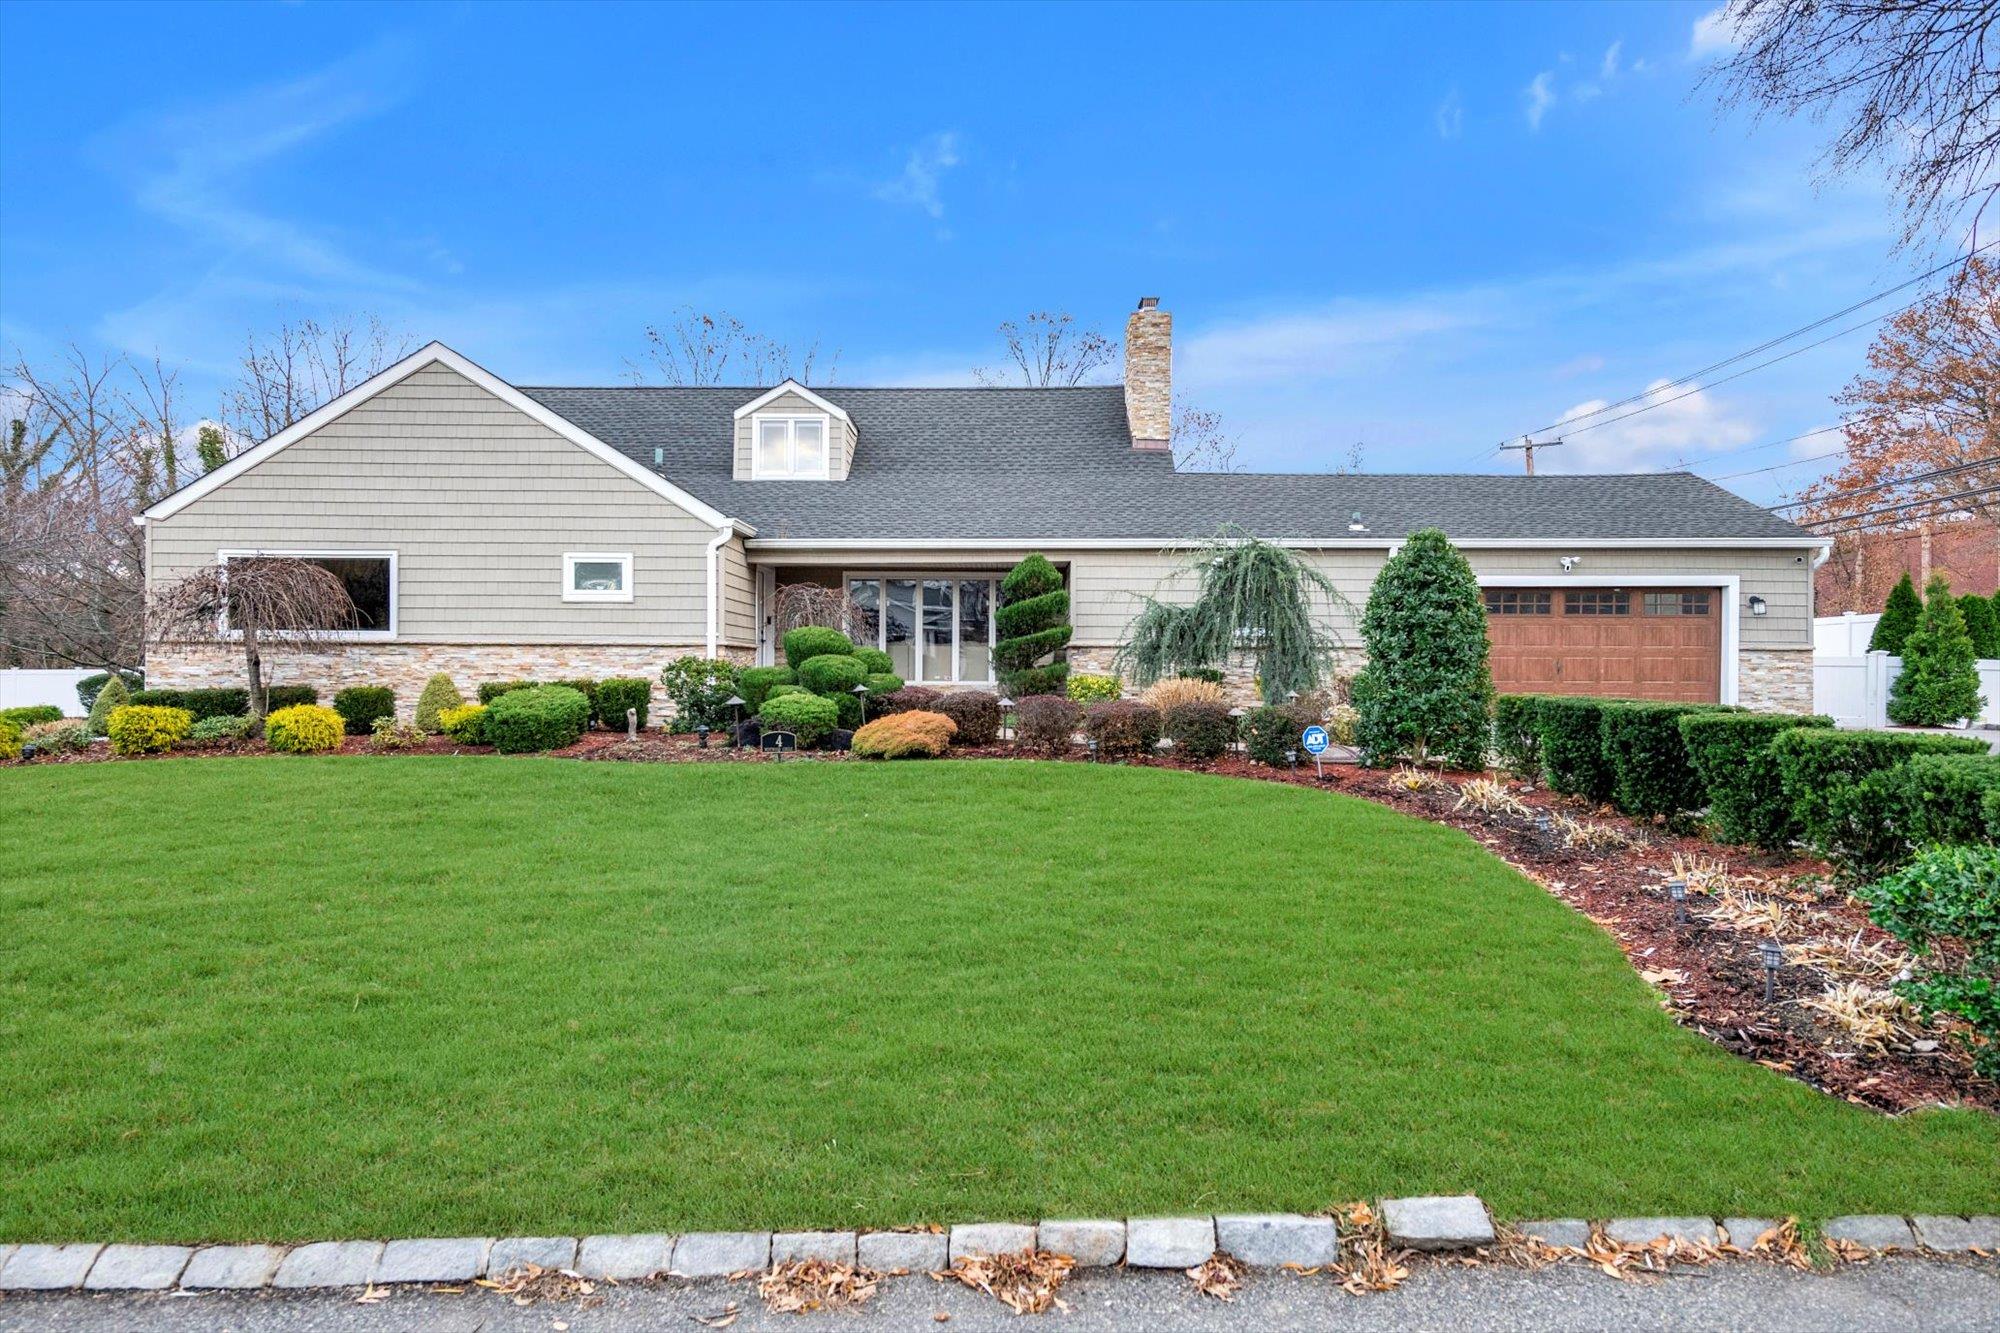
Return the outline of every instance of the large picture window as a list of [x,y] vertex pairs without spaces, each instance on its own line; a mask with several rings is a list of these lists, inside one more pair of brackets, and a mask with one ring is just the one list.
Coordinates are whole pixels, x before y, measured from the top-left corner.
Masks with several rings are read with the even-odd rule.
[[[397,633],[396,553],[392,551],[350,552],[277,550],[236,550],[219,552],[219,561],[226,565],[230,560],[260,557],[296,559],[322,567],[339,578],[355,607],[356,619],[354,625],[332,625],[323,627],[357,639],[387,639]],[[228,629],[225,611],[224,630]]]
[[850,575],[847,582],[848,595],[860,610],[860,622],[850,630],[858,645],[878,647],[890,655],[893,672],[912,684],[993,684],[994,607],[997,603],[999,577],[940,574]]

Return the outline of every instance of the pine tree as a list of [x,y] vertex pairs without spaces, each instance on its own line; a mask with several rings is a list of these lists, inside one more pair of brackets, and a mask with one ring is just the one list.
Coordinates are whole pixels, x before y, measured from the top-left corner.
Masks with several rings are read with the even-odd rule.
[[1926,589],[1926,603],[1917,625],[1904,642],[1902,650],[1902,669],[1891,687],[1887,710],[1892,721],[1909,726],[1941,726],[1979,715],[1982,703],[1974,649],[1962,615],[1942,575],[1933,577]]
[[1477,769],[1485,764],[1493,690],[1486,619],[1478,583],[1466,559],[1438,528],[1420,530],[1386,563],[1374,583],[1360,624],[1369,662],[1353,684],[1353,701],[1359,712],[1356,741],[1372,763],[1386,763],[1405,753],[1418,763],[1441,758],[1462,769]]
[[435,734],[443,730],[438,715],[443,711],[464,706],[465,700],[450,676],[445,673],[438,673],[430,677],[420,695],[415,712],[415,725],[427,733]]
[[210,423],[204,423],[198,429],[196,447],[196,453],[204,474],[215,471],[227,461],[226,439],[220,427]]
[[2000,593],[1990,598],[1969,594],[1957,599],[1974,647],[1976,657],[1983,659],[2000,659]]
[[1901,655],[1905,641],[1916,626],[1924,606],[1916,591],[1910,575],[1906,571],[1891,592],[1868,645],[1868,651],[1884,651],[1893,656]]
[[1003,687],[1015,698],[1064,692],[1069,669],[1065,651],[1073,632],[1069,620],[1069,598],[1059,571],[1039,552],[1025,557],[1001,582],[1002,603],[996,615],[996,662]]

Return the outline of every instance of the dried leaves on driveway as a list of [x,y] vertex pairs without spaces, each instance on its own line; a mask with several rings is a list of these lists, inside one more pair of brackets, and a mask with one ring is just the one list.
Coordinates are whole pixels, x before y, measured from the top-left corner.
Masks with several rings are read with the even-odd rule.
[[1045,1251],[1025,1250],[1014,1253],[966,1256],[956,1261],[950,1268],[930,1275],[935,1281],[954,1279],[969,1287],[985,1292],[1018,1314],[1040,1314],[1053,1307],[1066,1312],[1070,1307],[1056,1294],[1075,1263],[1071,1257]]

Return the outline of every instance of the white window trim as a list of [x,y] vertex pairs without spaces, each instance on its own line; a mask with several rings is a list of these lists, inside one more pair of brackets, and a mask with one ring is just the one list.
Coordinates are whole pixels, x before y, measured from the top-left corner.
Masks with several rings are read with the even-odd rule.
[[[399,598],[400,591],[398,552],[392,549],[294,548],[264,548],[228,548],[217,551],[217,564],[226,566],[229,559],[263,557],[304,558],[386,559],[389,566],[389,626],[387,630],[359,630],[331,631],[325,637],[343,641],[382,642],[397,639],[400,627]],[[241,632],[228,628],[225,610],[218,613],[218,632],[223,638],[241,641]]]
[[[922,669],[923,625],[922,583],[926,580],[952,580],[951,620],[953,676],[949,681],[911,676],[905,683],[929,686],[953,685],[998,686],[996,653],[999,586],[1005,572],[939,569],[926,571],[890,570],[847,571],[842,574],[842,590],[855,580],[913,580],[917,585],[915,637],[912,641],[912,665],[918,672]],[[988,658],[992,674],[983,678],[965,678],[958,674],[962,660],[958,585],[961,580],[977,580],[992,583],[993,590],[988,619]],[[860,644],[886,651],[885,586],[879,594],[877,635],[874,644]]]
[[[833,443],[831,418],[826,414],[810,412],[755,413],[751,420],[752,479],[807,479],[824,480],[830,478],[830,462]],[[820,467],[815,471],[799,471],[794,464],[796,455],[796,425],[802,422],[817,422],[822,434]],[[787,426],[785,447],[788,466],[786,470],[767,470],[763,467],[760,437],[765,424],[781,422]]]
[[[562,559],[562,600],[566,602],[607,603],[630,603],[634,598],[632,553],[580,552],[564,552]],[[575,567],[579,562],[616,562],[622,564],[623,574],[620,589],[615,591],[579,590],[574,587]]]

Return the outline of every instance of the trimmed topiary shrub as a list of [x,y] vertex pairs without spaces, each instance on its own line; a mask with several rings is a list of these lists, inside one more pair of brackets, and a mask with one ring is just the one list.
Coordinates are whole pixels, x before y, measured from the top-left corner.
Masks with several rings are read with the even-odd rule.
[[35,724],[58,721],[63,718],[62,709],[52,705],[27,705],[0,710],[0,720],[8,721],[23,730]]
[[440,714],[446,710],[465,706],[465,700],[450,676],[445,673],[436,673],[428,679],[420,696],[415,712],[415,722],[420,729],[435,734],[442,730]]
[[140,706],[175,708],[188,712],[195,720],[217,716],[237,716],[247,714],[249,706],[248,690],[232,688],[200,689],[174,689],[158,688],[137,690],[130,695],[130,703]]
[[[99,672],[84,677],[77,682],[76,689],[81,713],[87,717],[93,709],[98,694],[113,677],[112,672]],[[129,692],[142,687],[142,677],[138,672],[120,671],[116,675],[123,681],[129,701]]]
[[728,660],[689,655],[671,661],[661,672],[663,692],[675,709],[670,725],[675,732],[690,732],[704,724],[712,730],[723,730],[731,724],[731,710],[726,701],[737,694],[738,666]]
[[739,673],[737,681],[737,694],[745,700],[746,715],[754,715],[761,707],[774,685],[796,685],[796,674],[789,666],[748,667]]
[[919,710],[909,710],[880,718],[853,732],[849,746],[856,755],[873,758],[936,757],[944,753],[957,731],[956,723],[944,714]]
[[246,739],[252,731],[252,719],[246,716],[238,716],[205,718],[193,723],[185,743],[192,747],[199,748],[218,747]]
[[1893,656],[1900,656],[1906,639],[1916,626],[1924,604],[1916,591],[1910,574],[1906,571],[1893,588],[1886,601],[1884,609],[1871,635],[1867,651],[1884,651]]
[[916,710],[935,711],[937,702],[942,696],[942,692],[928,687],[906,685],[899,689],[891,692],[878,701],[882,706],[882,714]]
[[990,744],[997,738],[1001,723],[1001,712],[997,695],[984,691],[965,691],[944,694],[938,699],[934,711],[950,718],[956,726],[955,742],[962,745],[982,746]]
[[854,687],[865,683],[869,673],[865,665],[854,656],[846,654],[824,654],[807,659],[797,669],[799,683],[813,693],[829,696],[852,692]]
[[1301,731],[1293,729],[1293,718],[1283,708],[1264,706],[1250,711],[1241,719],[1239,733],[1249,757],[1272,766],[1287,765],[1286,751],[1298,749],[1301,742]]
[[641,678],[609,678],[597,683],[594,709],[601,723],[612,730],[622,730],[627,724],[626,714],[628,710],[636,710],[638,729],[647,729],[651,698],[651,682]]
[[1002,580],[1000,590],[1001,604],[996,614],[995,666],[1006,693],[1017,699],[1064,692],[1069,669],[1065,651],[1073,632],[1069,619],[1070,600],[1059,571],[1040,553],[1025,556]]
[[905,688],[906,684],[903,678],[891,672],[870,672],[865,681],[870,691],[870,709],[875,707],[876,697],[889,695]]
[[111,747],[114,753],[125,756],[162,752],[187,738],[195,720],[186,709],[156,705],[128,705],[114,710],[107,723]]
[[873,648],[855,647],[850,654],[863,663],[870,675],[887,674],[894,674],[894,663],[889,653]]
[[[1906,944],[1922,963],[1915,976],[1897,983],[1894,989],[1928,1016],[1943,1015],[1961,1020],[1972,1030],[1965,1037],[1978,1073],[2000,1079],[2000,846],[1989,843],[1933,848],[1919,855],[1908,867],[1860,891],[1874,922]],[[1942,942],[1956,945],[1947,951],[1936,947]]]
[[1898,825],[1903,799],[1895,784],[1880,775],[1921,754],[1986,754],[1984,740],[1931,734],[1801,728],[1788,731],[1773,740],[1771,750],[1779,766],[1783,787],[1806,843],[1849,876],[1870,875],[1898,862],[1906,852],[1907,842]]
[[1122,689],[1122,682],[1114,675],[1079,673],[1068,676],[1065,693],[1072,701],[1084,705],[1119,699]]
[[1092,704],[1085,710],[1084,729],[1087,738],[1096,741],[1099,757],[1143,755],[1151,753],[1161,736],[1162,719],[1159,710],[1139,701],[1111,700]]
[[595,679],[573,678],[560,680],[553,682],[575,690],[584,695],[591,707],[590,724],[602,723],[603,718],[599,710],[598,694],[598,683]]
[[773,698],[796,694],[810,694],[804,687],[793,683],[781,683],[770,687],[766,694],[766,701]]
[[810,658],[825,655],[853,656],[856,647],[847,635],[836,629],[822,626],[801,626],[786,632],[781,641],[787,666],[797,672]]
[[1360,623],[1369,661],[1352,684],[1353,704],[1358,710],[1357,741],[1367,763],[1384,765],[1404,756],[1419,764],[1441,760],[1464,770],[1484,767],[1490,730],[1492,690],[1486,618],[1479,585],[1466,559],[1438,528],[1416,531],[1385,564],[1375,580]]
[[1537,712],[1540,720],[1541,754],[1542,767],[1549,786],[1560,793],[1582,796],[1597,803],[1610,800],[1614,774],[1605,758],[1601,725],[1603,708],[1613,700],[1579,696],[1542,696]]
[[1057,695],[1031,695],[1016,702],[1016,737],[1019,745],[1057,755],[1067,752],[1073,744],[1075,733],[1081,720],[1082,709],[1065,697]]
[[272,751],[295,753],[317,753],[338,750],[345,732],[345,721],[335,709],[311,705],[295,705],[270,712],[265,719],[264,736],[267,744]]
[[376,719],[383,717],[393,717],[395,712],[395,696],[392,688],[381,686],[351,686],[338,691],[333,698],[333,710],[343,718],[347,734],[358,736],[371,734]]
[[1716,710],[1683,715],[1677,724],[1691,764],[1701,780],[1712,820],[1721,836],[1729,842],[1752,844],[1773,851],[1786,849],[1798,834],[1799,824],[1784,789],[1778,761],[1771,748],[1777,737],[1796,728],[1831,728],[1834,722],[1825,716]]
[[1903,642],[1902,669],[1891,685],[1887,708],[1888,718],[1907,726],[1943,726],[1978,716],[1983,706],[1975,654],[1964,620],[1943,576],[1934,576],[1927,587],[1925,604],[1916,626]]
[[1600,727],[1605,761],[1611,772],[1612,800],[1623,813],[1639,816],[1670,816],[1702,808],[1706,803],[1706,786],[1690,758],[1678,724],[1686,716],[1733,710],[1722,705],[1639,701],[1607,702],[1600,713]]
[[129,704],[129,689],[121,678],[113,677],[103,685],[93,701],[87,717],[87,726],[92,736],[103,736],[108,734],[108,721],[110,713]]
[[487,705],[471,704],[442,710],[439,715],[439,725],[441,732],[458,745],[489,745],[486,724]]
[[589,721],[590,703],[579,691],[561,685],[543,685],[502,694],[486,709],[485,724],[489,743],[502,753],[543,752],[572,744],[581,736]]
[[20,729],[19,740],[23,746],[33,745],[39,753],[56,754],[82,752],[89,747],[91,737],[86,723],[80,720],[65,719],[33,724]]
[[1539,782],[1542,778],[1540,702],[1544,696],[1536,694],[1502,694],[1495,697],[1493,705],[1493,746],[1503,767],[1525,780]]
[[802,691],[767,698],[759,714],[760,726],[763,734],[784,730],[793,733],[800,747],[813,747],[834,730],[839,720],[839,709],[835,700]]
[[489,705],[502,696],[511,692],[535,687],[538,683],[530,680],[511,680],[509,681],[483,682],[478,686],[477,695],[479,704]]
[[1988,808],[2000,790],[2000,756],[1989,754],[1917,755],[1879,777],[1895,785],[1900,810],[1896,819],[1905,842],[1913,849],[1929,845],[1989,841]]
[[1206,760],[1223,756],[1236,738],[1237,723],[1222,702],[1188,700],[1169,707],[1162,713],[1162,731],[1174,743],[1177,753],[1192,759]]
[[266,691],[266,711],[300,705],[316,705],[320,699],[317,688],[307,685],[269,686]]

